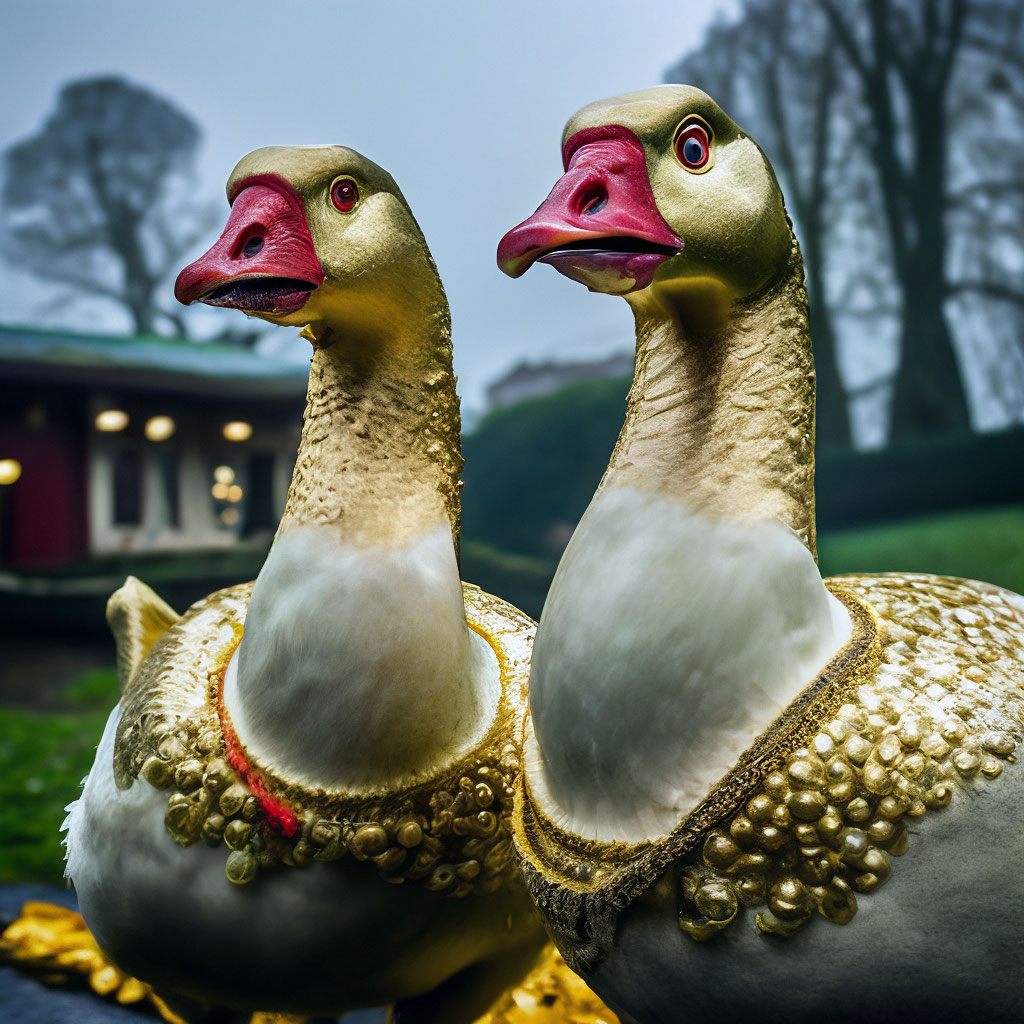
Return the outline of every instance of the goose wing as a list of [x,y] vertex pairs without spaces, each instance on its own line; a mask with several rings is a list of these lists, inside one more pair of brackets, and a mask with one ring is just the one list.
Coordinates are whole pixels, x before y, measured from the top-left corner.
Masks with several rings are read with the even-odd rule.
[[123,585],[109,598],[106,609],[106,618],[114,637],[116,648],[118,679],[122,693],[126,692],[140,665],[158,638],[177,622],[180,616],[149,587],[134,576],[128,576]]

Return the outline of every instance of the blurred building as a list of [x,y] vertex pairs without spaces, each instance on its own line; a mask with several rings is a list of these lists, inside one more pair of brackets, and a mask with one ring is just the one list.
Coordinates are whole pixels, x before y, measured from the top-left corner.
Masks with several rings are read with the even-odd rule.
[[227,547],[249,539],[265,545],[282,512],[299,436],[308,372],[304,365],[238,348],[155,338],[120,338],[0,327],[0,567],[19,568],[64,564],[115,553]]
[[634,371],[634,355],[630,352],[613,355],[604,360],[581,362],[547,362],[536,364],[521,362],[508,373],[488,386],[486,393],[490,408],[512,405],[522,400],[551,393],[577,381],[625,376],[632,376]]

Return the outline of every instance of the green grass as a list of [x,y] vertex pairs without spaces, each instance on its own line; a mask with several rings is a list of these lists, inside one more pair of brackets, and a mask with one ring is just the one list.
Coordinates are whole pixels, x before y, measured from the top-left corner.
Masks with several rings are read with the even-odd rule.
[[1019,593],[1024,592],[1024,507],[1012,506],[943,513],[899,522],[828,531],[819,539],[819,559],[822,572],[826,576],[849,572],[868,573],[895,571],[915,571],[956,576],[993,583]]
[[119,700],[120,692],[115,669],[104,667],[87,671],[72,679],[65,687],[63,695],[65,702],[75,709],[99,711],[110,708]]
[[19,881],[59,882],[63,874],[63,851],[59,829],[65,815],[64,807],[79,794],[81,781],[91,767],[106,718],[119,696],[115,669],[94,670],[70,681],[65,693],[70,710],[46,713],[0,708],[0,883]]

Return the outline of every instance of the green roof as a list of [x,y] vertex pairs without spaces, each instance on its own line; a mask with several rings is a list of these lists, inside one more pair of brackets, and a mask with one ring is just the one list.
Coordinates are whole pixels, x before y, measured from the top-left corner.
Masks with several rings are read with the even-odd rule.
[[[266,397],[290,397],[304,392],[308,374],[308,363],[223,344],[195,342],[152,336],[121,337],[0,325],[0,375],[6,380],[28,380],[91,386],[119,386],[143,390],[177,391],[183,393],[230,393]],[[294,343],[308,352],[308,343],[296,338]]]

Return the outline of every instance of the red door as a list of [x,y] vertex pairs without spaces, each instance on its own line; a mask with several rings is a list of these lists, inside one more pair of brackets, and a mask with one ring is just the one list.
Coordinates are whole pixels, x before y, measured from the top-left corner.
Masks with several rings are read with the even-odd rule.
[[7,567],[53,566],[81,558],[86,554],[87,514],[85,495],[84,442],[56,429],[31,430],[21,427],[0,427],[0,459],[13,458],[21,464],[21,475],[14,483],[0,486],[0,563]]

